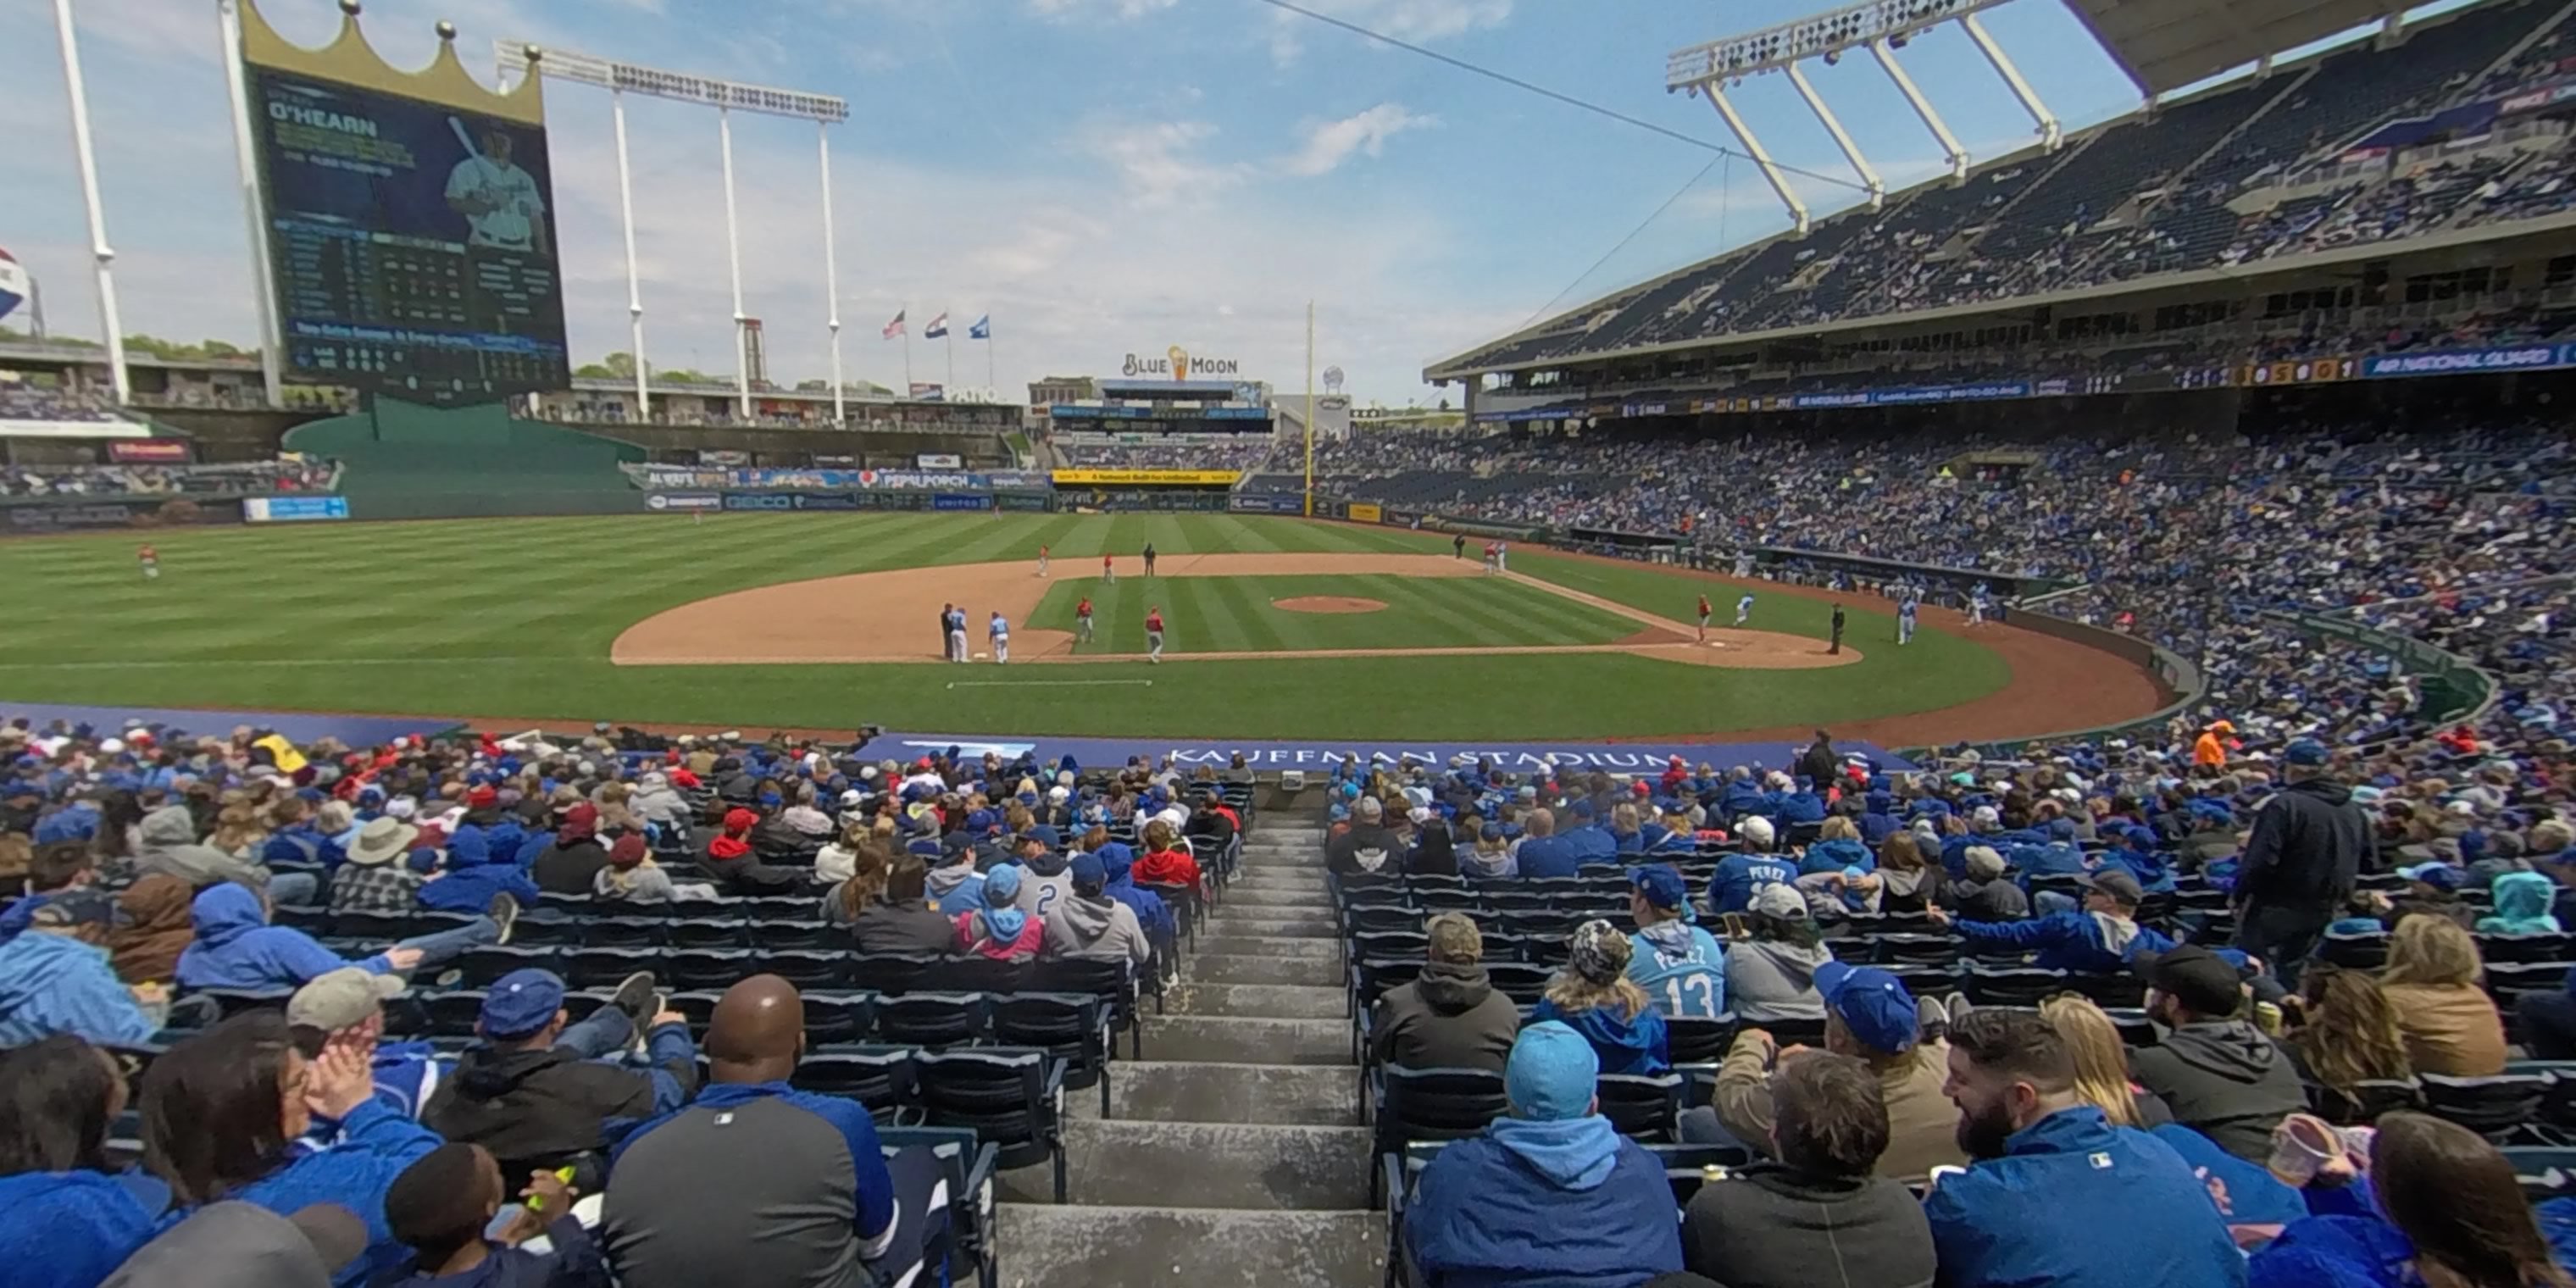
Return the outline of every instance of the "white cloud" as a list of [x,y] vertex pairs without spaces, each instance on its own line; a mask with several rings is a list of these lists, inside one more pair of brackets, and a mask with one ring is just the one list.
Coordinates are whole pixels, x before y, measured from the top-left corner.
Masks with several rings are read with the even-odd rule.
[[1133,21],[1156,11],[1172,7],[1179,0],[1029,0],[1030,8],[1039,15],[1052,18],[1066,18],[1096,13],[1108,13],[1123,21]]
[[1382,103],[1343,119],[1313,123],[1305,127],[1303,145],[1282,163],[1289,173],[1312,177],[1337,169],[1356,152],[1374,158],[1381,155],[1385,140],[1403,131],[1437,126],[1438,118],[1411,112],[1399,103]]
[[1207,198],[1242,181],[1242,166],[1212,161],[1199,154],[1199,146],[1218,132],[1214,125],[1198,121],[1135,121],[1101,118],[1076,130],[1078,149],[1112,166],[1121,180],[1124,193],[1134,204],[1146,207],[1204,203]]
[[[1430,43],[1459,36],[1478,29],[1502,25],[1512,13],[1512,0],[1302,0],[1302,6],[1388,36],[1414,43]],[[1298,58],[1309,39],[1323,34],[1380,49],[1385,46],[1331,29],[1313,19],[1283,10],[1273,10],[1271,51],[1275,60],[1284,64]]]

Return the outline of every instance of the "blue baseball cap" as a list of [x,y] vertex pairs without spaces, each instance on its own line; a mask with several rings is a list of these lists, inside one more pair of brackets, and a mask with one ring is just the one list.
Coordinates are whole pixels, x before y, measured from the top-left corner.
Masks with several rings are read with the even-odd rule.
[[1658,864],[1639,867],[1632,872],[1632,889],[1644,896],[1650,906],[1669,911],[1679,911],[1688,905],[1688,886],[1673,866]]
[[1920,1032],[1916,1002],[1895,975],[1881,968],[1829,961],[1815,968],[1814,981],[1825,1003],[1862,1045],[1885,1054],[1901,1053],[1915,1046]]
[[1106,884],[1106,866],[1102,858],[1093,853],[1083,853],[1074,857],[1068,867],[1072,885],[1078,890],[1097,891]]
[[2282,753],[2282,759],[2285,764],[2307,767],[2317,767],[2326,765],[2331,757],[2331,751],[2325,743],[2313,738],[2299,738],[2289,743]]
[[530,1037],[546,1028],[564,1004],[565,988],[563,980],[551,971],[535,968],[523,968],[502,976],[490,989],[480,1009],[480,1023],[485,1036],[499,1041]]
[[1507,1060],[1505,1074],[1508,1099],[1516,1118],[1537,1121],[1562,1121],[1587,1117],[1591,1111],[1599,1072],[1598,1056],[1587,1039],[1563,1022],[1551,1020],[1531,1024],[1519,1032]]

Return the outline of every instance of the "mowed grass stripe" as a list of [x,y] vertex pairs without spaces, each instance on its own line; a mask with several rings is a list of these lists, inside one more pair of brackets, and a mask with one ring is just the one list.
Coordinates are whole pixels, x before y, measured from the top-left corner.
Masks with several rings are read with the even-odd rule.
[[1411,593],[1425,609],[1453,622],[1481,642],[1502,645],[1533,645],[1571,642],[1541,628],[1536,628],[1489,604],[1485,598],[1502,582],[1478,578],[1474,579],[1417,579],[1408,584]]
[[1248,651],[1271,651],[1289,647],[1287,640],[1297,628],[1289,619],[1294,616],[1272,606],[1273,597],[1260,589],[1264,579],[1227,577],[1206,579],[1223,605],[1228,620],[1237,624],[1242,642],[1234,646]]

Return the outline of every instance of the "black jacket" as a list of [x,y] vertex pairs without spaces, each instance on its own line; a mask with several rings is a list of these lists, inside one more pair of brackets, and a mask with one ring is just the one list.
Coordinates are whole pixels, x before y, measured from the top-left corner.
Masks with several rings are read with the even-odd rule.
[[1965,919],[1980,921],[2016,921],[2028,916],[2030,907],[2027,895],[2007,877],[1979,883],[1966,877],[1943,882],[1933,902]]
[[1328,868],[1332,873],[1377,872],[1401,875],[1404,865],[1404,848],[1391,831],[1380,825],[1355,822],[1348,831],[1330,840],[1327,848]]
[[2355,887],[2361,864],[2372,848],[2369,819],[2352,803],[2350,786],[2321,778],[2292,783],[2259,806],[2241,856],[2234,897],[2239,906],[2276,907],[2329,911],[2342,902]]
[[882,903],[864,908],[850,928],[854,950],[864,953],[952,953],[957,951],[958,932],[953,922],[919,903],[904,906]]
[[1447,821],[1435,818],[1422,827],[1407,866],[1408,873],[1417,875],[1458,876],[1454,839]]
[[2286,1115],[2307,1110],[2306,1096],[2296,1067],[2270,1039],[2248,1022],[2234,1020],[2193,1023],[2168,1033],[2159,1044],[2130,1052],[2131,1075],[2140,1086],[2165,1100],[2178,1124],[2197,1130],[2234,1155],[2252,1161],[2263,1162],[2271,1152],[2271,1129]]
[[1808,1174],[1781,1163],[1764,1161],[1701,1186],[1685,1209],[1682,1234],[1685,1267],[1733,1288],[1929,1288],[1936,1276],[1936,1250],[1923,1207],[1898,1180],[1879,1178],[1828,1178]]
[[596,874],[608,865],[607,850],[593,838],[567,847],[551,842],[532,863],[530,876],[543,892],[588,895],[592,891]]
[[1798,772],[1811,779],[1815,791],[1821,794],[1832,784],[1840,767],[1840,757],[1828,740],[1818,739],[1805,750],[1798,761]]
[[[587,1060],[572,1050],[506,1051],[479,1044],[462,1054],[454,1074],[437,1088],[421,1115],[421,1122],[451,1141],[481,1144],[497,1156],[506,1176],[523,1175],[532,1168],[558,1165],[566,1157],[608,1146],[607,1123],[613,1119],[644,1121],[656,1113],[655,1085],[648,1073]],[[693,1057],[656,1066],[679,1081],[683,1098],[694,1090],[699,1075]]]
[[1520,1027],[1520,1011],[1509,997],[1494,990],[1482,965],[1433,962],[1426,965],[1417,981],[1390,990],[1379,999],[1373,1016],[1372,1045],[1380,1062],[1408,1068],[1467,1068],[1502,1072]]

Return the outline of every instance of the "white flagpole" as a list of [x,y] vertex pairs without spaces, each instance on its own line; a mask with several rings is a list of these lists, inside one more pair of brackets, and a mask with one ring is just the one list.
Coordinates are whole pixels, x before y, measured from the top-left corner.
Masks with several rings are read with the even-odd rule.
[[845,427],[844,384],[840,339],[841,321],[838,314],[835,233],[832,210],[832,186],[827,122],[817,121],[818,126],[827,301],[827,320],[830,342],[830,364],[833,398],[833,424]]
[[946,356],[947,377],[943,395],[945,397],[945,389],[954,389],[953,327],[943,327],[943,345]]
[[648,424],[652,419],[648,361],[646,357],[635,234],[635,220],[632,207],[628,139],[622,89],[611,86],[612,108],[625,267],[629,292],[630,334],[631,354],[639,419]]
[[87,213],[99,305],[115,400],[121,407],[131,402],[132,391],[111,268],[114,252],[108,242],[75,27],[70,0],[54,0],[62,65],[69,97],[70,115],[78,171]]
[[995,374],[995,356],[991,328],[987,317],[984,341],[987,345],[988,363],[988,385],[998,397],[998,384]]
[[738,413],[745,422],[752,419],[752,404],[743,307],[743,296],[739,260],[734,174],[729,109],[719,104],[719,132],[726,218],[728,262],[732,296],[733,344],[736,360]]

